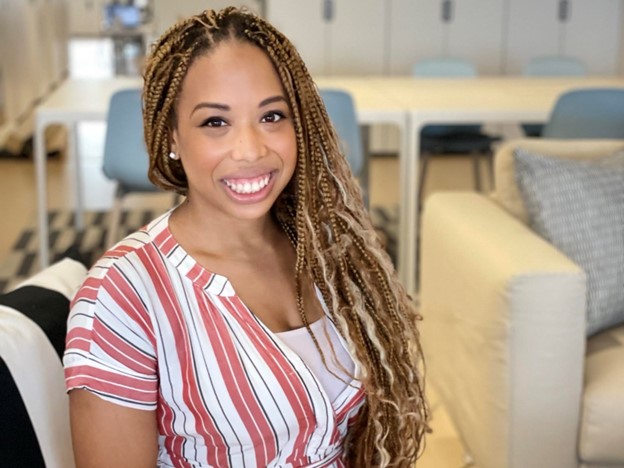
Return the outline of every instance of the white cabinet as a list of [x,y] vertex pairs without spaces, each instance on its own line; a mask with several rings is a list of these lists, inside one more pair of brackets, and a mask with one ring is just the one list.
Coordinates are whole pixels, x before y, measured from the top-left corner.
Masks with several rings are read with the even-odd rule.
[[579,57],[586,65],[590,74],[605,75],[616,73],[618,68],[618,59],[620,32],[622,25],[622,13],[624,9],[624,3],[620,0],[602,0],[598,1],[578,0],[571,0],[570,5],[569,18],[563,27],[562,54]]
[[384,72],[384,53],[387,43],[385,33],[386,17],[385,0],[269,0],[267,4],[267,19],[290,39],[298,50],[310,71],[314,75],[367,74],[380,74]]
[[389,73],[394,74],[411,74],[412,67],[419,59],[446,56],[468,60],[476,66],[480,74],[496,74],[500,72],[500,49],[503,42],[503,29],[504,5],[503,0],[388,0],[388,11],[391,18],[387,28],[390,37],[389,58]]
[[260,7],[259,2],[254,0],[206,0],[202,1],[194,0],[151,0],[151,4],[153,9],[153,19],[154,33],[157,38],[171,26],[180,19],[201,13],[204,9],[221,9],[228,6],[244,6],[255,12],[260,12]]
[[390,0],[388,7],[390,18],[390,25],[388,33],[390,37],[389,58],[389,74],[408,75],[412,73],[412,67],[419,59],[444,55],[448,36],[448,24],[444,23],[441,17],[441,10],[440,1],[422,0]]
[[267,5],[267,19],[279,30],[287,36],[297,49],[312,74],[327,74],[328,68],[326,58],[329,41],[328,36],[329,24],[323,19],[323,4],[318,0],[270,0]]
[[328,39],[326,46],[326,51],[327,74],[334,75],[357,74],[380,74],[384,72],[384,53],[386,20],[385,15],[385,0],[334,0],[333,16],[327,29]]
[[504,72],[508,74],[521,74],[524,65],[535,55],[564,55],[578,58],[585,63],[590,74],[612,74],[617,72],[623,4],[621,0],[602,0],[598,1],[580,0],[508,0],[508,29],[505,57]]
[[449,38],[449,56],[463,58],[473,63],[481,75],[499,74],[502,68],[500,51],[503,43],[504,5],[503,0],[453,0],[453,19],[448,30]]

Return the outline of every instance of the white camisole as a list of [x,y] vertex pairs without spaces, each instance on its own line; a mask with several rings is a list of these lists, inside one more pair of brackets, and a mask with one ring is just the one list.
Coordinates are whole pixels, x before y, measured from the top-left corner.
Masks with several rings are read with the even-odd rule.
[[[351,379],[344,370],[353,376],[354,364],[348,352],[342,344],[335,329],[330,324],[327,317],[323,316],[322,318],[309,325],[324,355],[327,367],[323,364],[321,356],[308,331],[305,327],[278,333],[275,334],[303,360],[317,378],[332,402],[347,386]],[[339,377],[333,376],[328,369]]]

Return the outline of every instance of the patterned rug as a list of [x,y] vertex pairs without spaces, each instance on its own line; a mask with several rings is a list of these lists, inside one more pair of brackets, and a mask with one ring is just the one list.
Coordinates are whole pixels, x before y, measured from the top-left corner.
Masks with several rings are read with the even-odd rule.
[[[69,250],[80,256],[86,265],[92,265],[104,251],[108,224],[108,212],[85,212],[85,229],[76,230],[74,226],[74,213],[66,211],[51,211],[48,215],[50,229],[49,244],[53,261],[62,257]],[[7,257],[0,262],[0,293],[10,290],[17,284],[37,272],[39,268],[38,255],[38,238],[34,224],[22,232]],[[371,212],[373,223],[380,233],[393,260],[396,265],[396,257],[398,221],[398,207],[372,207]],[[120,238],[140,228],[161,213],[152,210],[123,211],[119,233]]]

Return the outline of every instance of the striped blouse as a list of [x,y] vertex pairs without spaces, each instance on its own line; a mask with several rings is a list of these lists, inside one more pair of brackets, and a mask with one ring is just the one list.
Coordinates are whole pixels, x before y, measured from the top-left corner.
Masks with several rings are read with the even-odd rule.
[[158,467],[344,467],[343,444],[348,428],[364,401],[364,393],[358,380],[353,380],[332,402],[314,374],[299,356],[255,317],[241,301],[226,278],[206,271],[176,243],[168,227],[169,212],[115,246],[96,263],[72,302],[64,360],[67,389],[84,388],[106,400],[132,408],[156,411],[159,433]]

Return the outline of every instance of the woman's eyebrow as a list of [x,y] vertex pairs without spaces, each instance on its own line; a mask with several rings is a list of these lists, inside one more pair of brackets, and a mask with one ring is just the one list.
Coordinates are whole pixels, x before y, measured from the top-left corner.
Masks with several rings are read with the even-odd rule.
[[276,95],[265,99],[261,101],[258,107],[262,107],[275,102],[281,102],[279,101],[287,102],[284,96],[280,95]]
[[[190,114],[191,115],[199,109],[206,108],[210,108],[217,109],[223,111],[230,111],[231,107],[225,104],[216,103],[212,102],[201,102],[196,105],[192,110]],[[262,100],[258,106],[259,108],[276,102],[287,102],[284,96],[276,95]]]
[[192,110],[190,114],[192,116],[194,112],[200,109],[205,108],[212,108],[224,111],[228,111],[231,109],[228,105],[210,102],[202,102],[198,104],[192,109]]

